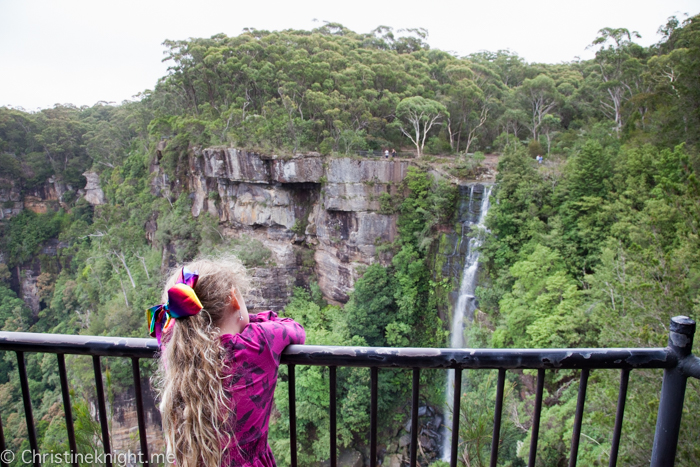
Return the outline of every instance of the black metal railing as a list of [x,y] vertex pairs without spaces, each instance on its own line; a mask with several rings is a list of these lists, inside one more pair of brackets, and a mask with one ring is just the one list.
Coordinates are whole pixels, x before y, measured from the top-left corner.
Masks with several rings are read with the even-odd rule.
[[[495,467],[497,463],[506,371],[518,369],[537,369],[537,381],[528,466],[535,467],[545,374],[547,369],[580,369],[581,373],[570,453],[569,466],[576,466],[589,371],[593,369],[620,369],[620,387],[609,464],[616,466],[630,370],[646,368],[663,369],[664,373],[651,461],[651,467],[673,466],[677,448],[687,377],[700,378],[700,360],[691,354],[696,322],[681,315],[671,320],[668,348],[556,349],[483,349],[387,348],[296,345],[288,347],[282,355],[282,364],[288,364],[291,460],[292,466],[297,466],[295,365],[329,366],[330,380],[330,466],[337,467],[336,420],[336,367],[370,367],[370,467],[377,466],[377,422],[378,374],[380,368],[403,368],[413,370],[410,466],[417,466],[419,379],[421,369],[453,369],[455,373],[455,387],[460,387],[463,369],[498,369],[498,377],[490,465]],[[139,364],[139,359],[152,358],[158,349],[155,339],[122,338],[26,333],[0,332],[0,350],[16,352],[29,441],[32,452],[39,453],[24,358],[24,352],[53,353],[57,355],[69,447],[72,453],[77,452],[64,354],[92,355],[99,415],[104,452],[111,455],[100,356],[131,358],[135,390],[141,452],[144,465],[148,465],[148,450]],[[451,466],[457,466],[459,416],[452,419]],[[454,391],[453,413],[459,413],[461,391]],[[6,447],[0,418],[0,450],[4,452]],[[33,460],[34,465],[40,465],[37,455]],[[0,455],[0,464],[7,465]]]

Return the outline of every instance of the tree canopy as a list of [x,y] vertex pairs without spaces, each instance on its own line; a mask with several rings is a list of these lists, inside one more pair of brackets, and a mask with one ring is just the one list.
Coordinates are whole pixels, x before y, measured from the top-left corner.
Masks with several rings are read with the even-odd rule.
[[[240,35],[165,41],[168,74],[135,101],[86,107],[62,105],[36,112],[0,107],[0,326],[1,330],[125,336],[145,336],[142,310],[158,301],[161,274],[170,266],[216,248],[236,252],[249,267],[270,266],[272,253],[251,237],[227,238],[216,218],[204,213],[194,219],[186,179],[190,154],[200,147],[232,146],[280,155],[312,151],[336,157],[391,147],[417,155],[399,186],[380,196],[380,215],[396,216],[397,241],[376,246],[386,260],[363,270],[344,309],[326,304],[310,276],[308,289],[298,288],[284,312],[308,326],[310,343],[445,347],[452,285],[438,258],[448,236],[463,229],[454,214],[461,201],[451,175],[473,177],[485,151],[501,154],[484,244],[474,325],[468,329],[470,344],[497,347],[664,346],[669,316],[683,312],[697,318],[700,286],[700,187],[698,183],[700,128],[700,16],[681,21],[672,17],[660,28],[661,42],[647,47],[636,44],[637,34],[623,28],[603,28],[592,41],[596,58],[557,64],[528,63],[510,51],[482,52],[462,57],[428,47],[424,29],[396,31],[386,25],[361,35],[333,22],[312,30],[246,30]],[[325,461],[328,438],[328,369],[307,367],[298,371],[300,461],[306,466]],[[546,377],[541,446],[544,465],[565,465],[576,399],[576,372],[555,370]],[[589,465],[607,463],[619,377],[602,371],[591,373],[578,463]],[[631,434],[621,448],[620,461],[635,466],[647,462],[658,398],[660,374],[634,370],[624,428]],[[467,465],[484,465],[491,441],[483,427],[493,414],[494,378],[481,371],[465,377],[463,425],[461,459]],[[26,354],[41,450],[66,451],[54,365],[38,354]],[[534,387],[532,374],[509,372],[502,444],[503,465],[524,465]],[[369,375],[363,369],[339,369],[339,444],[344,447],[362,447],[366,442]],[[78,434],[87,446],[100,430],[89,410],[93,369],[69,358]],[[380,417],[387,431],[406,422],[408,376],[388,370],[380,378]],[[13,358],[0,363],[0,395],[7,410],[21,413],[21,392]],[[698,465],[698,442],[692,417],[684,417],[677,465]],[[111,395],[131,384],[131,363],[104,359]],[[17,278],[29,266],[42,272],[35,280],[39,305],[31,309],[18,295]],[[438,406],[443,403],[444,374],[420,372],[425,403]],[[272,424],[270,439],[281,466],[288,462],[287,420],[282,416]],[[21,416],[2,419],[7,444],[17,452],[28,446]],[[98,175],[107,203],[93,207],[82,197],[86,170]],[[46,198],[46,213],[20,212],[23,200]],[[698,412],[698,382],[692,381],[686,401],[687,414]],[[276,408],[282,415],[288,410],[282,377]],[[150,178],[156,161],[165,173],[156,182]],[[434,173],[433,154],[449,169]],[[547,154],[541,165],[532,158]]]

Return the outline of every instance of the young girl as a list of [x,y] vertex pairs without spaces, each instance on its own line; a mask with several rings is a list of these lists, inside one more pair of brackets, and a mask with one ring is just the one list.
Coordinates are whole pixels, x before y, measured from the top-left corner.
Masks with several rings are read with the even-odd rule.
[[299,324],[288,318],[279,318],[272,310],[249,316],[243,297],[249,285],[244,266],[235,258],[197,260],[174,272],[167,281],[163,295],[164,304],[151,307],[147,313],[151,335],[157,338],[161,347],[161,356],[156,382],[160,398],[160,408],[168,453],[174,455],[176,465],[180,467],[223,466],[270,467],[276,464],[267,440],[269,422],[281,353],[288,344],[304,344],[305,332]]

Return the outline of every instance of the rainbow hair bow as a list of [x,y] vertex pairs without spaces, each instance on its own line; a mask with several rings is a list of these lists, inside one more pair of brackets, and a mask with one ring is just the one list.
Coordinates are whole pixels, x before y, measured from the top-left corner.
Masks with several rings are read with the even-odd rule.
[[151,337],[156,337],[160,346],[163,333],[172,325],[174,319],[181,318],[198,314],[204,308],[193,289],[197,282],[199,276],[197,272],[192,272],[183,267],[181,270],[175,285],[168,290],[168,300],[166,303],[154,306],[145,311],[149,327],[149,333]]

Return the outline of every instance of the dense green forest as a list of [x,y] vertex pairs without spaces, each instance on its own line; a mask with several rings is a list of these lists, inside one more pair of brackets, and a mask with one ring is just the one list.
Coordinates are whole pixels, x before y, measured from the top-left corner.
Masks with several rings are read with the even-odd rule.
[[[152,90],[144,91],[137,101],[78,108],[65,104],[33,113],[0,107],[0,193],[9,193],[1,208],[11,213],[19,199],[40,195],[50,177],[66,187],[43,214],[23,210],[0,222],[0,324],[1,330],[142,337],[147,334],[142,311],[159,300],[162,271],[175,264],[215,250],[236,251],[250,268],[269,264],[270,252],[253,239],[228,239],[212,215],[193,217],[185,180],[188,154],[196,147],[231,146],[282,155],[313,151],[332,157],[354,156],[356,151],[393,148],[416,157],[401,188],[407,196],[383,196],[382,212],[398,214],[398,240],[382,247],[392,261],[367,267],[344,308],[327,304],[311,276],[309,288],[298,288],[284,313],[304,324],[311,344],[446,347],[448,328],[438,317],[452,284],[429,266],[440,233],[452,226],[457,200],[456,187],[429,174],[434,157],[452,160],[455,175],[469,175],[483,153],[501,153],[483,257],[478,309],[467,338],[472,347],[664,347],[671,315],[697,316],[700,305],[700,152],[700,16],[671,20],[660,28],[661,41],[647,48],[634,43],[635,32],[605,27],[592,41],[595,59],[553,65],[529,63],[509,51],[485,52],[462,57],[428,47],[423,29],[396,32],[384,26],[362,35],[333,22],[311,31],[245,31],[239,35],[165,42],[169,71]],[[566,465],[577,393],[576,371],[548,371],[538,465]],[[622,465],[648,465],[662,373],[640,369],[632,372],[620,459]],[[301,466],[328,458],[327,368],[298,368],[297,406]],[[580,465],[607,465],[620,374],[600,370],[591,373],[579,458]],[[489,372],[467,372],[463,394],[461,463],[480,467],[488,462],[495,383]],[[58,377],[52,355],[26,354],[41,450],[67,451]],[[509,372],[500,466],[524,466],[527,455],[535,376],[526,372]],[[339,368],[339,446],[361,449],[368,437],[369,371]],[[15,356],[8,353],[0,363],[0,404],[5,440],[16,451],[28,448]],[[92,373],[88,359],[68,358],[77,429],[84,452],[92,452],[99,428],[89,411]],[[406,421],[409,374],[381,371],[381,433]],[[677,465],[700,464],[700,432],[694,417],[700,408],[700,383],[689,380]],[[280,465],[288,465],[289,446],[285,371],[282,367],[270,440]],[[35,313],[18,297],[15,270],[28,263],[40,263],[42,274],[36,279],[41,308]],[[109,398],[130,385],[130,363],[105,358]],[[87,170],[97,171],[108,204],[92,207],[79,193]],[[427,404],[442,407],[444,375],[422,372],[422,396]],[[171,189],[152,190],[150,169],[157,152]],[[51,241],[62,244],[53,255],[45,251]]]

